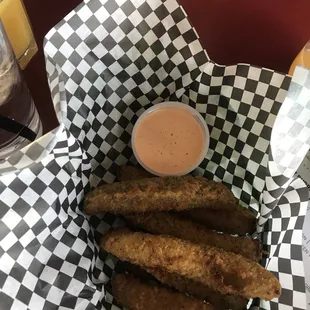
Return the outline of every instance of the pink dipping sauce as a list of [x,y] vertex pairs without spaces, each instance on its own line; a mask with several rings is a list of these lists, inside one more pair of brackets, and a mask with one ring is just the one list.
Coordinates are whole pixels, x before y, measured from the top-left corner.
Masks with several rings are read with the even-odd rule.
[[141,119],[137,124],[135,129],[133,138],[134,142],[134,150],[138,160],[147,170],[158,175],[178,175],[187,174],[198,166],[203,159],[207,150],[209,137],[206,137],[206,125],[202,126],[201,122],[204,122],[202,118],[200,119],[189,110],[191,109],[198,114],[195,110],[183,104],[176,103],[181,107],[165,107],[152,111]]

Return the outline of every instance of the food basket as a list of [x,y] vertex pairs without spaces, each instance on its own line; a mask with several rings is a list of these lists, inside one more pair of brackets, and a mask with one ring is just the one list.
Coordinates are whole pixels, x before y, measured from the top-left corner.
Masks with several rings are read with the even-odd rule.
[[309,71],[298,67],[293,78],[274,71],[245,64],[222,66],[210,60],[184,10],[175,0],[90,0],[82,3],[54,27],[46,36],[44,47],[49,85],[59,123],[59,127],[0,163],[0,309],[119,309],[111,293],[109,283],[117,262],[110,254],[99,251],[98,240],[106,232],[123,224],[115,215],[86,216],[83,211],[83,197],[92,187],[115,181],[118,166],[131,162],[135,163],[130,143],[131,132],[138,117],[153,104],[165,101],[178,101],[188,104],[198,110],[205,119],[210,131],[210,148],[206,157],[194,174],[225,183],[239,200],[253,210],[258,218],[257,235],[263,240],[264,248],[268,253],[261,263],[278,277],[283,287],[281,298],[268,303],[256,299],[251,306],[263,309],[306,309],[305,279],[301,248],[303,223],[309,201],[309,192],[303,181],[294,174],[309,148],[310,126],[310,78]]

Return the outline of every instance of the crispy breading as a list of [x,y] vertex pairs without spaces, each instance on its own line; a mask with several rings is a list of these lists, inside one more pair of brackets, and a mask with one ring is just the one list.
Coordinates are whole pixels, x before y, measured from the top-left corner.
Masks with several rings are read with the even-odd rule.
[[166,212],[151,212],[149,213],[139,213],[126,215],[125,218],[129,220],[133,224],[151,233],[158,234],[168,235],[193,242],[194,243],[207,245],[221,248],[226,251],[236,253],[255,261],[259,261],[262,256],[262,251],[260,241],[247,237],[234,237],[228,234],[221,234],[208,229],[201,225],[185,219],[181,218],[175,214],[173,214]]
[[256,229],[256,219],[253,213],[249,209],[239,206],[232,206],[231,204],[230,208],[226,208],[224,213],[220,210],[216,210],[215,208],[210,208],[207,210],[204,208],[199,208],[180,212],[180,215],[187,219],[194,221],[203,225],[208,228],[227,233],[232,234],[244,235],[248,234],[252,234]]
[[130,165],[123,165],[118,168],[118,181],[122,182],[125,181],[129,181],[141,179],[146,178],[156,177],[144,169],[136,166]]
[[168,289],[163,287],[152,285],[130,275],[122,274],[117,274],[112,280],[112,289],[113,295],[117,301],[119,303],[130,310],[213,310],[212,306],[200,300],[184,295],[179,292]]
[[208,301],[215,308],[221,310],[242,310],[246,309],[248,299],[235,295],[224,295],[216,291],[211,288],[191,279],[186,278],[178,274],[174,273],[169,273],[162,269],[156,268],[158,269],[149,269],[148,271],[158,280],[163,283],[180,291],[181,292],[186,293],[194,297],[199,299]]
[[196,298],[209,302],[215,309],[224,310],[242,310],[246,309],[246,307],[248,300],[240,296],[234,295],[224,295],[216,291],[211,288],[205,286],[200,283],[184,277],[178,274],[174,273],[170,273],[162,269],[157,268],[153,269],[143,270],[140,266],[132,264],[128,262],[121,262],[117,265],[121,267],[122,273],[127,272],[148,282],[156,280],[160,282],[164,285],[179,290],[180,292],[188,294]]
[[[184,217],[201,224],[208,228],[227,233],[241,235],[252,234],[256,229],[256,219],[253,213],[248,209],[230,203],[224,208],[226,213],[222,212],[222,207],[220,207],[216,204],[208,209],[204,208],[199,208],[180,212]],[[137,166],[132,166],[126,165],[120,167],[118,179],[121,181],[135,180],[150,177],[155,177],[145,170]]]
[[107,184],[95,189],[85,197],[85,212],[90,215],[106,212],[117,214],[126,214],[135,212],[158,211],[163,211],[172,210],[177,211],[200,207],[208,208],[217,204],[220,209],[225,210],[222,206],[226,206],[230,204],[236,205],[236,200],[232,193],[226,188],[224,184],[198,177],[186,176],[181,177],[147,178],[145,179]]
[[223,294],[233,294],[242,296],[246,298],[260,298],[266,300],[270,300],[280,296],[281,286],[278,280],[268,271],[258,264],[241,256],[230,252],[226,252],[218,248],[194,244],[183,240],[167,236],[156,235],[152,235],[145,233],[124,231],[119,229],[109,233],[103,237],[100,243],[101,247],[120,259],[139,265],[146,269],[151,268],[161,268],[171,273],[177,273],[183,276],[213,288]]

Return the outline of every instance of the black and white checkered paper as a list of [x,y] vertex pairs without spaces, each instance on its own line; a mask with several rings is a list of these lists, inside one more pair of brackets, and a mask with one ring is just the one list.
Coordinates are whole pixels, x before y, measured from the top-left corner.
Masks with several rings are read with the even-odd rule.
[[98,239],[107,231],[122,224],[118,218],[109,214],[98,217],[84,216],[82,203],[84,194],[100,183],[115,181],[117,166],[134,160],[130,143],[132,128],[137,119],[149,106],[164,101],[181,101],[194,107],[203,115],[210,129],[211,141],[207,156],[195,173],[225,183],[240,201],[250,206],[257,214],[259,221],[258,230],[263,240],[265,249],[270,253],[261,263],[275,273],[284,288],[281,298],[268,303],[257,300],[252,305],[263,309],[306,309],[304,270],[301,251],[303,222],[308,204],[309,193],[303,181],[293,176],[309,145],[309,111],[310,85],[309,71],[299,68],[291,82],[289,77],[270,70],[243,64],[232,66],[219,66],[209,59],[183,9],[175,0],[90,0],[81,4],[47,34],[45,44],[46,65],[51,93],[60,125],[52,132],[0,163],[0,309],[48,309],[119,309],[111,294],[109,281],[117,264],[116,259],[107,253],[99,252]]

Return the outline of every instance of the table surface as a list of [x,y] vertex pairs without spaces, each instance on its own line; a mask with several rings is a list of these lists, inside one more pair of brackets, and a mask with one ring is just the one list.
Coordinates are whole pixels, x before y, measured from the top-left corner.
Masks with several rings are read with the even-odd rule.
[[[289,0],[261,0],[257,1],[239,0],[180,0],[202,40],[205,47],[211,59],[221,64],[231,64],[242,62],[270,68],[283,72],[287,72],[292,61],[304,45],[310,38],[310,0],[302,0],[295,1]],[[52,103],[46,77],[44,58],[42,48],[44,36],[52,27],[81,2],[80,0],[69,0],[65,1],[59,0],[48,1],[36,0],[25,0],[25,5],[28,12],[39,48],[39,51],[25,70],[26,79],[43,123],[45,133],[57,127],[57,122]]]

